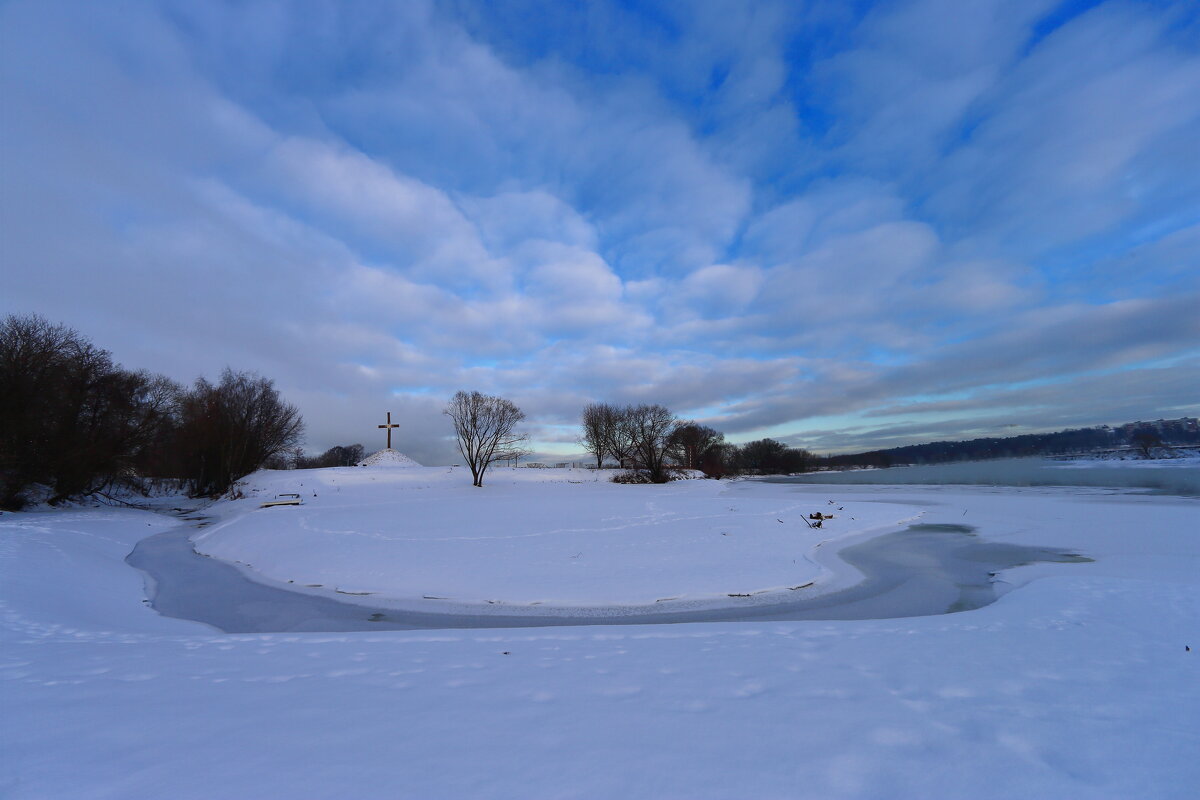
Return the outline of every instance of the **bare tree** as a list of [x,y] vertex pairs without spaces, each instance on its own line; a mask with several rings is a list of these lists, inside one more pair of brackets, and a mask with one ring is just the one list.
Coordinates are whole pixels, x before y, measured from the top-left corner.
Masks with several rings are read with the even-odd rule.
[[1148,459],[1152,458],[1152,451],[1156,448],[1163,446],[1163,441],[1160,435],[1152,428],[1146,427],[1138,430],[1131,436],[1131,441],[1141,453],[1143,458]]
[[99,490],[106,482],[128,474],[170,420],[173,387],[168,380],[145,373],[127,371],[114,364],[109,353],[97,347],[73,329],[51,323],[38,315],[9,316],[0,321],[0,508],[18,508],[23,504],[25,490],[38,483],[50,489],[51,503]]
[[622,467],[631,466],[635,460],[635,443],[637,432],[633,423],[633,406],[619,406],[604,404],[603,408],[606,419],[606,450]]
[[708,477],[719,479],[736,470],[738,455],[738,446],[722,442],[711,447],[706,451],[700,462],[699,467]]
[[527,439],[526,435],[514,433],[514,426],[526,417],[523,412],[509,400],[476,392],[458,391],[450,401],[443,412],[453,420],[459,450],[472,472],[474,486],[482,487],[485,470],[495,461],[515,459],[527,452],[522,445]]
[[341,447],[341,463],[337,466],[354,466],[363,460],[365,454],[364,447],[361,442]]
[[26,490],[37,483],[48,488],[50,503],[103,490],[108,483],[120,481],[136,486],[140,476],[177,477],[188,481],[193,494],[221,493],[236,479],[256,469],[273,456],[289,452],[298,442],[304,427],[298,411],[282,401],[270,380],[226,369],[219,386],[200,379],[190,391],[159,375],[125,370],[113,363],[110,355],[73,330],[35,315],[0,319],[0,507],[17,508],[25,501]]
[[338,445],[330,448],[319,456],[308,457],[301,451],[297,453],[293,460],[295,468],[304,469],[354,466],[364,458],[364,446],[358,443],[349,445]]
[[586,451],[595,456],[597,470],[603,466],[603,458],[607,451],[608,440],[610,436],[609,428],[612,422],[611,407],[606,404],[598,403],[591,403],[584,407],[581,418],[582,433],[579,441]]
[[784,454],[780,466],[780,472],[790,474],[808,472],[813,468],[816,458],[811,452],[805,449],[788,447]]
[[670,478],[666,463],[668,442],[678,423],[676,417],[664,406],[643,404],[625,409],[624,427],[629,433],[631,440],[631,455],[634,467],[644,470],[651,481],[657,483],[667,482]]
[[737,449],[737,464],[741,471],[753,474],[789,474],[809,471],[818,459],[810,452],[801,448],[791,448],[780,442],[767,438],[746,443]]
[[781,466],[784,460],[787,449],[785,444],[769,438],[744,443],[740,448],[739,457],[740,466],[745,471],[752,474],[769,474],[781,471]]
[[667,455],[682,467],[689,469],[700,469],[709,450],[724,442],[724,435],[710,427],[691,422],[678,424],[667,441]]
[[177,443],[194,496],[220,494],[227,490],[235,480],[258,469],[274,456],[287,453],[300,441],[303,431],[303,421],[298,409],[282,400],[271,380],[249,373],[236,373],[226,368],[219,385],[213,385],[201,377],[182,398]]

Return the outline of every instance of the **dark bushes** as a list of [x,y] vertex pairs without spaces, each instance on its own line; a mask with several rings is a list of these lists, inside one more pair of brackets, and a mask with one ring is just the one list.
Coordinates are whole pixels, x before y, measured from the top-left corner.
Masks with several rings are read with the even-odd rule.
[[621,483],[662,483],[670,480],[679,469],[696,469],[715,479],[734,474],[770,474],[804,472],[815,468],[818,459],[809,452],[771,439],[763,439],[740,446],[726,443],[722,433],[710,427],[691,421],[680,421],[666,408],[660,405],[631,405],[619,406],[606,403],[591,403],[582,411],[580,444],[597,459],[597,467],[603,466],[605,456],[613,458],[621,467],[632,470],[624,476],[612,480]]
[[683,468],[704,470],[709,475],[709,470],[705,468],[707,464],[710,468],[716,466],[716,457],[724,442],[724,435],[710,427],[691,422],[686,422],[676,426],[667,439],[667,452],[674,462]]
[[101,490],[106,484],[142,475],[185,480],[194,494],[220,493],[238,478],[258,468],[268,458],[297,444],[303,427],[298,410],[283,403],[270,381],[253,375],[226,370],[216,387],[201,378],[190,391],[161,376],[125,370],[112,362],[111,355],[71,329],[36,316],[9,316],[0,321],[0,508],[20,509],[34,485],[45,486],[51,503]]
[[787,474],[810,471],[815,465],[816,459],[808,450],[789,447],[778,441],[769,438],[745,443],[738,450],[738,464],[740,471],[752,474]]
[[580,442],[597,460],[597,467],[601,466],[606,455],[611,456],[622,466],[640,471],[653,483],[663,483],[671,480],[671,468],[669,448],[672,436],[679,426],[677,418],[665,406],[645,404],[618,406],[605,403],[593,403],[585,407],[582,417],[583,431]]
[[356,443],[349,445],[338,445],[330,448],[319,456],[311,457],[306,457],[301,454],[297,455],[292,465],[298,469],[304,469],[338,467],[355,466],[364,459],[364,445]]
[[223,493],[239,478],[256,470],[273,456],[285,452],[298,444],[303,432],[303,422],[298,410],[282,400],[269,379],[248,373],[236,373],[227,368],[223,373],[220,384],[214,385],[201,378],[181,397],[178,428],[175,434],[175,442],[182,464],[182,476],[190,482],[192,495],[215,495]]
[[143,372],[129,372],[113,364],[109,353],[94,346],[75,331],[37,316],[9,316],[0,323],[0,508],[21,508],[25,491],[35,483],[49,488],[51,502],[97,490],[114,477],[131,470],[137,460],[169,424],[174,384]]

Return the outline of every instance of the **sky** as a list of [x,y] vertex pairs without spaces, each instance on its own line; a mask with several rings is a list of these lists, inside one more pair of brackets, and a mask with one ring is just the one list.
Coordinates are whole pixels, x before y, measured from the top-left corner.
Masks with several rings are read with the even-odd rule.
[[308,451],[357,442],[381,448],[384,412],[401,424],[393,444],[427,465],[456,461],[444,403],[459,388],[506,396],[524,409],[534,449],[542,455],[576,455],[579,412],[587,402],[660,403],[739,442],[767,436],[823,453],[1200,414],[1200,3],[1041,0],[873,2],[146,2],[0,3],[0,314],[39,314],[80,331],[126,367],[156,371],[186,383],[229,367],[267,375],[306,418]]

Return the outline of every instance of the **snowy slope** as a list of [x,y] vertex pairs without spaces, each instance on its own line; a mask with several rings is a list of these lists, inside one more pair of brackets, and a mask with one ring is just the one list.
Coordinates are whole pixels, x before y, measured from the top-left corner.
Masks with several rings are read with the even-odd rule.
[[365,458],[358,466],[363,467],[417,467],[422,466],[410,457],[392,448],[384,448]]
[[193,623],[159,617],[142,603],[141,578],[121,561],[136,541],[176,521],[144,512],[108,510],[7,514],[0,517],[0,791],[6,799],[286,797],[309,798],[905,798],[954,797],[1191,798],[1200,784],[1200,569],[1200,505],[1190,500],[1104,490],[759,486],[778,502],[823,502],[832,490],[844,501],[908,505],[930,523],[970,520],[990,539],[1077,548],[1096,559],[1093,564],[1039,564],[1002,575],[1018,587],[987,608],[946,616],[858,622],[712,623],[693,625],[339,634],[222,635]]

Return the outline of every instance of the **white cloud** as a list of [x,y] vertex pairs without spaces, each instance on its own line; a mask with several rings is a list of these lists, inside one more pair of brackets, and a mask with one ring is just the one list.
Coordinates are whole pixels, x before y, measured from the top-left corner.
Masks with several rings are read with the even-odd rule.
[[[1030,38],[1046,3],[940,2],[884,3],[857,17],[842,7],[779,3],[665,8],[652,24],[636,9],[599,4],[588,11],[606,40],[585,33],[557,47],[533,30],[518,35],[491,26],[505,8],[436,5],[182,6],[11,3],[0,6],[0,58],[5,290],[0,313],[36,311],[78,327],[129,365],[166,371],[185,381],[229,364],[271,375],[308,414],[315,448],[351,441],[379,408],[413,416],[402,445],[433,458],[442,451],[439,405],[454,388],[478,388],[519,398],[543,426],[569,423],[588,399],[662,402],[748,434],[770,426],[800,432],[811,418],[894,406],[904,398],[960,392],[1041,409],[1069,402],[1070,391],[1036,394],[987,388],[1008,383],[1097,387],[1095,371],[1137,369],[1195,346],[1196,211],[1200,188],[1200,70],[1185,18],[1110,2],[1072,18],[1038,42]],[[1135,392],[1119,401],[1081,395],[1075,410],[1132,408]],[[1162,391],[1178,407],[1180,380]]]
[[479,228],[485,245],[493,252],[506,252],[530,240],[557,242],[582,248],[596,249],[598,237],[594,226],[575,209],[558,197],[543,189],[535,189],[528,191],[505,191],[488,197],[462,196],[458,202]]
[[[912,222],[888,222],[860,231],[831,239],[815,250],[790,263],[772,269],[762,293],[768,307],[798,314],[820,325],[836,324],[838,320],[852,319],[858,322],[891,316],[895,306],[911,300],[923,271],[930,266],[939,244],[936,236],[928,226]],[[838,325],[838,332],[853,335],[853,330]]]
[[903,221],[905,217],[904,202],[892,189],[876,181],[855,177],[844,177],[817,183],[803,194],[764,212],[749,223],[744,239],[747,256],[757,258],[769,266],[798,258],[836,237],[858,232],[882,223]]
[[389,254],[404,271],[454,285],[482,285],[493,291],[507,288],[509,276],[500,261],[491,258],[479,239],[478,232],[445,192],[391,169],[364,154],[333,145],[291,137],[280,142],[265,159],[265,173],[276,181],[272,192],[329,215],[340,224],[388,245]]
[[701,268],[687,275],[681,283],[678,299],[687,307],[707,316],[728,316],[742,311],[756,298],[764,279],[762,270],[754,266],[716,264]]
[[946,217],[997,237],[1016,253],[1029,255],[1111,230],[1165,210],[1156,203],[1156,195],[1174,198],[1200,190],[1200,154],[1159,147],[1173,137],[1200,138],[1200,57],[1167,43],[1169,19],[1159,20],[1110,3],[1092,11],[1048,37],[999,82],[970,138],[933,174],[941,181],[930,206]]
[[935,162],[974,103],[982,99],[1016,57],[1029,36],[1035,19],[1053,6],[1048,0],[1021,2],[997,0],[964,3],[953,0],[924,0],[880,6],[872,11],[859,28],[857,45],[818,65],[824,88],[841,112],[836,135],[845,143],[842,155],[853,164],[891,175],[916,176]]

